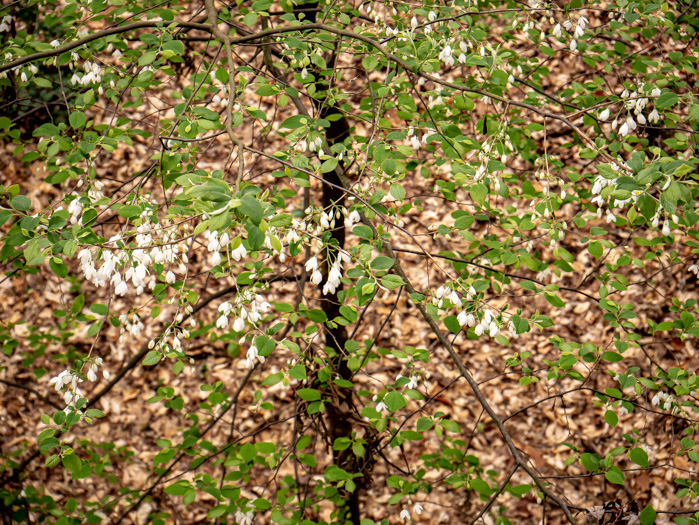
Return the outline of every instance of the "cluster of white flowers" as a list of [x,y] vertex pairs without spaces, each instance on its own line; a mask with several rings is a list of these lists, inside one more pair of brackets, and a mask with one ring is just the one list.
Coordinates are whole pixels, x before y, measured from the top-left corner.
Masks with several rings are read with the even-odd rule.
[[584,36],[586,27],[589,23],[589,20],[583,16],[579,16],[574,31],[573,29],[574,23],[572,19],[568,18],[561,23],[556,24],[552,30],[553,37],[560,38],[563,36],[563,28],[568,32],[573,31],[573,38],[569,45],[569,49],[574,52],[577,48],[577,40]]
[[[400,513],[400,519],[404,521],[411,521],[412,517],[410,512],[407,508],[403,508]],[[413,511],[416,515],[420,515],[424,510],[423,506],[419,503],[415,503],[413,507]]]
[[455,64],[455,60],[452,54],[452,47],[448,44],[443,47],[443,48],[439,54],[439,58],[447,67],[451,67]]
[[205,238],[208,240],[207,247],[208,252],[212,254],[211,257],[210,262],[214,267],[222,262],[221,249],[227,249],[230,242],[229,234],[225,231],[222,235],[217,231],[207,231],[205,233]]
[[696,262],[688,268],[688,272],[693,273],[698,277],[699,277],[699,266]]
[[[289,244],[301,242],[310,242],[304,235],[304,231],[314,237],[317,250],[320,251],[325,247],[320,237],[324,231],[334,229],[336,225],[336,221],[342,218],[346,229],[351,229],[354,224],[360,222],[360,213],[356,208],[350,212],[343,206],[335,206],[325,210],[309,206],[305,211],[305,218],[301,221],[293,219],[292,224],[286,233],[285,241]],[[339,285],[345,263],[351,262],[351,257],[346,251],[330,248],[329,258],[334,255],[335,259],[329,271],[328,279],[324,287],[324,293],[334,293]],[[310,279],[312,283],[317,285],[322,282],[322,275],[318,259],[314,256],[308,259],[305,264],[306,271],[311,273]],[[279,259],[283,261],[281,255]]]
[[[81,195],[74,191],[66,197],[72,199],[68,207],[68,211],[71,216],[70,220],[72,224],[80,223],[82,226],[82,216],[85,206],[83,200],[87,201],[94,206],[105,196],[102,192],[104,185],[100,180],[94,180],[90,182],[87,194],[83,194]],[[77,186],[79,188],[84,185],[84,180],[80,179]],[[56,160],[56,165],[60,165],[61,160],[60,158]],[[58,207],[55,211],[63,210],[63,207]]]
[[[598,174],[594,179],[591,191],[594,196],[590,201],[597,206],[597,215],[600,219],[603,214],[603,209],[606,203],[605,199],[601,194],[604,189],[608,186],[615,186],[616,179],[605,178],[602,174]],[[634,190],[629,198],[621,200],[616,198],[610,206],[614,208],[621,208],[632,203],[635,203],[642,192],[639,190]],[[631,172],[626,163],[619,161],[610,163],[610,168],[621,176]],[[606,218],[608,223],[615,223],[616,217],[609,208]]]
[[218,309],[220,315],[215,325],[220,329],[224,329],[228,327],[229,323],[228,317],[234,315],[233,329],[237,332],[244,332],[246,321],[255,325],[262,319],[262,314],[267,312],[271,307],[270,303],[265,300],[263,296],[249,289],[242,289],[232,303],[228,301],[223,302]]
[[537,273],[536,279],[541,282],[548,278],[552,273],[551,269],[547,267],[543,270]]
[[295,150],[303,153],[307,151],[316,152],[323,152],[322,148],[323,144],[323,137],[316,133],[310,133],[306,139],[302,139],[296,142],[294,146]]
[[[509,154],[515,149],[509,137],[499,134],[491,140],[486,141],[478,152],[477,158],[478,162],[473,179],[473,183],[481,182],[487,174],[489,162],[494,159],[506,164],[509,158]],[[500,182],[498,178],[494,176],[493,181],[493,188],[497,193],[500,188]],[[496,147],[498,143],[501,147]]]
[[456,51],[447,40],[444,44],[438,56],[441,62],[443,62],[445,66],[450,67],[454,66],[457,61],[461,64],[465,64],[467,60],[467,54],[469,51],[470,43],[462,40],[459,44],[459,48],[460,52],[456,60],[453,55]]
[[249,348],[246,353],[246,369],[253,369],[255,365],[255,360],[257,360],[261,363],[264,363],[265,357],[259,355],[258,349],[253,343]]
[[[337,288],[340,284],[341,279],[343,275],[344,263],[352,262],[349,254],[343,250],[337,250],[335,260],[328,273],[327,280],[323,287],[323,294],[334,294]],[[306,261],[305,267],[307,272],[311,272],[310,281],[314,284],[319,285],[322,281],[322,274],[319,267],[318,259],[315,256]]]
[[648,123],[657,123],[660,119],[660,115],[655,107],[647,117],[643,113],[649,101],[649,97],[657,98],[661,94],[661,90],[655,87],[651,90],[649,96],[644,96],[640,93],[647,90],[645,84],[638,89],[630,92],[626,88],[620,95],[627,113],[625,118],[620,121],[617,117],[612,123],[612,130],[618,130],[619,136],[624,137],[637,129],[638,124],[644,125]]
[[87,86],[94,83],[100,83],[102,79],[102,68],[96,62],[85,61],[83,65],[84,72],[81,77],[77,72],[72,75],[70,81],[74,85],[80,85]]
[[[382,401],[380,401],[376,406],[376,410],[380,413],[385,412],[388,408],[386,404]],[[378,396],[374,394],[373,399],[374,403],[378,400]]]
[[489,309],[485,307],[483,316],[480,322],[475,326],[474,331],[477,336],[480,336],[486,333],[492,338],[497,337],[500,333],[500,328],[499,324],[497,320]]
[[[97,380],[97,372],[99,369],[99,367],[103,365],[103,360],[100,356],[88,363],[88,370],[86,375],[89,381],[93,382]],[[110,373],[104,368],[102,372],[105,379],[109,379]]]
[[240,525],[251,525],[253,521],[254,517],[254,510],[250,510],[244,513],[241,509],[236,511],[235,517],[235,521]]
[[[474,332],[478,337],[486,333],[492,338],[496,337],[501,333],[500,324],[489,308],[486,307],[481,309],[477,308],[472,311],[468,311],[464,306],[464,302],[456,291],[447,285],[443,285],[438,288],[435,293],[432,301],[438,308],[453,307],[460,310],[457,316],[457,321],[461,327],[474,328]],[[466,302],[475,304],[477,300],[477,293],[473,286],[470,286],[465,295]],[[479,312],[483,313],[479,322],[478,318]]]
[[[30,64],[26,69],[22,70],[21,71],[20,76],[20,80],[23,82],[27,82],[29,78],[30,75],[34,75],[38,72],[38,68],[33,64]],[[16,72],[19,71],[18,69]]]
[[145,327],[141,321],[139,315],[135,313],[133,314],[132,318],[129,318],[128,314],[124,313],[119,316],[119,318],[121,325],[119,343],[123,342],[123,337],[125,333],[129,333],[132,337],[136,337],[142,332]]
[[60,393],[65,386],[69,388],[63,392],[63,398],[66,405],[69,410],[75,410],[75,403],[84,396],[78,384],[84,381],[75,370],[67,369],[51,379],[50,383],[54,385],[56,391]]
[[212,70],[211,77],[212,85],[218,90],[212,99],[212,103],[222,108],[227,107],[228,103],[228,85],[221,83],[215,76],[215,74]]
[[420,141],[415,132],[414,128],[411,125],[408,130],[407,137],[406,137],[413,149],[416,151],[420,149],[421,145]]
[[9,15],[5,15],[0,23],[0,32],[5,32],[10,31],[12,24],[12,17]]
[[[157,346],[158,350],[164,353],[168,353],[171,349],[177,352],[182,352],[182,339],[189,339],[190,333],[182,324],[184,320],[185,314],[180,311],[175,317],[174,323],[167,327],[161,337],[157,340],[150,340],[148,344],[148,349],[152,350]],[[190,304],[184,305],[184,312],[189,316],[189,323],[191,327],[196,327],[197,323],[192,315],[194,310]],[[137,318],[134,323],[140,322]]]
[[676,400],[675,396],[659,390],[651,400],[652,405],[657,406],[664,410],[669,410],[673,409],[674,404]]
[[[79,386],[83,381],[78,372],[71,369],[67,369],[51,379],[49,384],[53,384],[56,391],[60,393],[63,391],[62,395],[68,411],[76,411],[75,406],[76,402],[84,396]],[[97,373],[100,367],[103,367],[103,360],[101,357],[93,358],[86,362],[87,370],[86,376],[89,381],[93,382],[97,380]],[[110,375],[108,371],[103,368],[103,375],[105,379],[109,379]]]
[[[145,211],[140,215],[143,221],[134,234],[136,249],[127,249],[124,244],[122,235],[118,235],[109,239],[108,243],[117,246],[113,248],[103,247],[97,251],[101,265],[97,269],[93,253],[89,247],[84,248],[77,253],[84,276],[97,287],[102,287],[110,283],[114,286],[115,295],[124,296],[129,290],[129,280],[138,295],[142,294],[147,286],[151,290],[155,288],[156,280],[150,273],[150,267],[154,264],[170,265],[170,269],[165,273],[165,282],[174,283],[177,278],[173,269],[186,276],[188,259],[185,253],[179,258],[179,244],[171,241],[175,234],[154,229]],[[156,234],[163,234],[158,240],[161,244],[155,245]]]
[[112,42],[110,42],[107,47],[105,51],[108,53],[111,53],[112,57],[116,60],[120,59],[123,55],[122,51],[118,48],[116,48]]
[[[446,285],[442,285],[436,290],[435,295],[432,300],[433,304],[437,305],[440,309],[445,307],[445,300],[448,300],[451,304],[451,306],[458,308],[462,308],[462,301],[457,292]],[[476,290],[472,286],[467,293],[470,299],[476,295]]]

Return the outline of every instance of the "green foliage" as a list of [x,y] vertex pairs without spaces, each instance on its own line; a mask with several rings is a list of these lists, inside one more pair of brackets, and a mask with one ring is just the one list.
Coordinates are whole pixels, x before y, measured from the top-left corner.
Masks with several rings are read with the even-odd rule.
[[[506,370],[531,397],[520,413],[538,407],[536,385],[551,384],[552,398],[589,395],[597,420],[616,442],[607,450],[588,450],[580,432],[569,437],[566,470],[622,486],[641,470],[660,466],[645,441],[643,413],[657,413],[682,421],[682,438],[660,445],[697,463],[697,376],[683,360],[665,368],[655,346],[699,338],[698,302],[682,293],[653,296],[663,314],[652,319],[635,289],[654,289],[679,268],[693,287],[699,274],[698,145],[697,60],[697,6],[622,0],[607,5],[581,0],[566,5],[498,0],[402,3],[299,2],[260,0],[230,6],[205,0],[206,17],[198,4],[130,0],[60,3],[40,0],[1,7],[0,136],[23,170],[42,176],[44,190],[10,180],[0,188],[0,263],[9,282],[43,276],[62,294],[49,326],[43,320],[7,318],[0,326],[1,351],[9,359],[55,390],[32,442],[48,471],[64,470],[71,480],[104,478],[118,489],[106,496],[56,500],[31,485],[1,491],[1,511],[24,523],[33,515],[63,523],[99,523],[108,512],[133,513],[157,486],[122,486],[112,467],[133,462],[134,452],[76,431],[103,418],[102,425],[116,424],[94,402],[134,369],[163,374],[146,383],[148,405],[162,405],[179,437],[161,436],[146,466],[165,494],[184,506],[205,504],[207,518],[230,522],[310,523],[308,515],[335,523],[374,523],[350,514],[380,457],[391,467],[385,481],[402,521],[420,513],[433,490],[468,491],[478,501],[502,498],[485,512],[505,524],[512,497],[555,503],[571,519],[567,506],[519,453],[506,418],[472,378],[458,348],[509,348],[507,357],[488,355],[495,376]],[[445,366],[467,379],[470,401],[490,418],[471,427],[457,410],[445,412],[431,376]],[[238,384],[208,383],[211,370],[197,365],[194,347],[219,349],[236,372]],[[470,446],[475,433],[496,441],[511,455],[519,472],[496,472]],[[561,322],[580,300],[596,311],[604,328],[577,341]],[[395,319],[429,328],[433,342],[384,342],[382,336]],[[22,448],[3,450],[2,471],[19,484]],[[130,355],[118,377],[108,371],[109,348],[116,343]],[[197,374],[200,392],[181,392],[163,379]],[[677,498],[697,498],[697,482],[677,476]],[[244,400],[258,427],[238,430]],[[403,470],[385,456],[397,451],[417,462]],[[541,333],[548,339],[549,354],[526,346]],[[655,523],[656,512],[651,504],[638,515],[642,525]],[[377,316],[372,310],[385,299],[394,305]],[[163,524],[170,516],[156,509],[149,518]],[[231,424],[225,439],[216,433],[222,421]],[[263,433],[279,425],[281,442]],[[100,373],[106,390],[91,390]],[[677,517],[676,523],[697,523],[696,517]]]

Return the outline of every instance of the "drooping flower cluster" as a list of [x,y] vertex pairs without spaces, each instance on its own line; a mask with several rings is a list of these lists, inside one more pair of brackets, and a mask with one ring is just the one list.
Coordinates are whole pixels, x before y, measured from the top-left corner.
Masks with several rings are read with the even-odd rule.
[[577,41],[584,36],[586,27],[589,23],[589,20],[583,16],[579,16],[575,25],[575,29],[573,31],[574,22],[571,18],[568,18],[561,23],[556,24],[552,30],[552,35],[557,39],[563,37],[563,28],[568,32],[574,31],[573,32],[573,37],[569,45],[570,51],[576,51],[578,43]]
[[215,77],[215,74],[212,70],[211,75],[212,84],[218,91],[214,95],[212,99],[213,104],[221,108],[227,107],[228,103],[228,85],[221,82]]
[[257,359],[260,363],[264,363],[265,357],[260,355],[257,347],[253,343],[249,348],[246,353],[246,362],[245,364],[247,369],[253,369],[256,363],[255,362]]
[[[62,393],[64,401],[66,405],[66,410],[80,413],[76,408],[77,401],[85,396],[78,385],[84,381],[76,370],[66,369],[49,381],[54,387],[57,392]],[[86,363],[87,369],[86,376],[89,381],[93,382],[97,380],[97,373],[100,367],[104,365],[101,357],[89,359]],[[105,379],[109,379],[110,375],[106,369],[103,369],[103,375]]]
[[232,303],[228,301],[223,302],[218,309],[220,315],[215,325],[220,329],[226,329],[229,325],[229,316],[234,315],[233,329],[237,332],[244,332],[247,321],[255,326],[262,318],[262,314],[267,312],[271,307],[270,303],[265,300],[263,296],[249,289],[242,289]]
[[478,297],[478,293],[471,285],[465,294],[466,302],[476,307],[469,309],[464,307],[464,302],[455,289],[446,284],[438,288],[435,293],[432,302],[440,309],[450,308],[454,307],[460,310],[457,316],[457,321],[462,328],[473,328],[476,335],[480,336],[486,333],[492,338],[497,337],[500,333],[501,329],[498,320],[488,307],[479,308],[477,305]]
[[78,385],[80,383],[84,381],[74,370],[66,369],[57,376],[51,379],[50,383],[54,385],[56,391],[60,393],[65,386],[69,388],[63,392],[63,398],[67,408],[75,410],[75,403],[84,396]]
[[674,405],[676,401],[676,397],[673,395],[659,390],[651,400],[652,405],[657,406],[664,410],[674,410]]
[[656,123],[661,119],[657,109],[653,109],[647,119],[643,112],[649,101],[649,97],[656,98],[660,96],[661,92],[660,88],[654,87],[648,95],[641,94],[649,89],[644,85],[631,92],[627,89],[624,89],[620,96],[627,111],[626,117],[620,120],[617,117],[612,123],[612,129],[616,130],[618,126],[618,134],[622,137],[629,134],[637,129],[638,124],[645,125],[649,122]]
[[12,24],[12,17],[9,15],[5,15],[0,23],[0,33],[10,31]]
[[[186,276],[188,258],[186,254],[180,255],[179,243],[175,241],[176,233],[156,228],[150,221],[147,210],[140,215],[141,223],[135,231],[114,236],[100,248],[95,250],[85,247],[76,254],[85,277],[97,287],[112,286],[116,295],[125,296],[132,286],[138,296],[147,288],[153,290],[156,284],[156,279],[152,272],[152,266],[156,264],[168,267],[163,276],[166,283],[173,284],[177,279],[175,272]],[[130,241],[134,244],[128,245],[126,241]]]
[[[323,294],[334,294],[343,276],[344,263],[352,262],[349,254],[343,250],[336,250],[335,255],[335,260],[329,270],[326,282],[323,287]],[[320,270],[318,261],[316,257],[311,257],[305,264],[306,271],[311,273],[310,281],[314,284],[319,285],[323,278]]]
[[92,84],[101,82],[103,73],[100,65],[94,62],[86,61],[83,64],[83,69],[84,73],[80,75],[76,72],[72,75],[70,80],[71,84],[87,86]]
[[631,173],[629,167],[622,161],[612,162],[607,165],[614,174],[613,176],[608,174],[606,176],[601,173],[594,178],[591,191],[594,196],[590,202],[597,206],[597,216],[602,218],[604,205],[608,204],[608,208],[606,218],[607,223],[615,223],[617,218],[612,209],[615,208],[623,208],[637,202],[638,198],[643,192],[640,190],[633,190],[628,198],[624,199],[614,199],[611,203],[606,203],[605,199],[602,194],[603,190],[609,186],[616,187],[616,179],[620,176]]
[[240,525],[251,525],[253,521],[254,517],[254,510],[250,510],[244,513],[240,508],[235,514],[235,521]]
[[406,137],[413,149],[416,151],[420,149],[421,145],[420,141],[418,137],[415,133],[414,127],[410,126]]
[[119,320],[121,324],[120,335],[119,341],[123,343],[123,337],[125,333],[129,333],[132,337],[136,337],[142,332],[145,327],[141,320],[139,314],[134,313],[130,318],[128,314],[124,313],[119,316]]

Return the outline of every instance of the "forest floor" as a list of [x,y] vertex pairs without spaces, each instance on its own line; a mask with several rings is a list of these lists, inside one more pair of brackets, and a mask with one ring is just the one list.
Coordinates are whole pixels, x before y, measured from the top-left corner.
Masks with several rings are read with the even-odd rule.
[[[555,328],[523,334],[506,347],[489,340],[470,340],[458,334],[452,343],[498,414],[505,418],[540,400],[549,399],[506,420],[517,447],[537,470],[573,508],[586,509],[620,499],[624,505],[634,500],[640,509],[651,503],[659,512],[683,508],[675,496],[675,477],[695,473],[686,457],[675,455],[686,422],[659,411],[636,412],[621,417],[616,429],[604,424],[604,408],[593,392],[619,386],[607,373],[592,374],[584,385],[570,379],[546,381],[544,360],[556,361],[561,351],[551,342],[553,337],[605,347],[612,343],[612,332],[597,304],[581,293],[561,292],[566,306],[554,309],[542,298],[533,300],[514,282],[492,297],[493,307],[509,304],[522,309],[524,318],[539,311],[552,317]],[[229,341],[191,339],[188,353],[195,361],[177,376],[165,362],[153,367],[136,366],[98,402],[106,417],[92,425],[78,424],[64,439],[77,448],[84,438],[94,443],[113,443],[107,472],[115,480],[95,477],[72,481],[64,468],[41,469],[39,457],[25,468],[22,484],[37,487],[57,500],[104,501],[120,498],[113,487],[147,488],[155,479],[152,460],[162,449],[164,439],[176,444],[193,416],[210,417],[201,407],[208,395],[199,385],[221,382],[226,392],[234,393],[246,373],[244,356],[230,356]],[[399,510],[386,506],[392,492],[386,480],[398,468],[413,472],[427,455],[459,439],[468,443],[466,448],[500,484],[515,465],[492,421],[484,413],[427,325],[402,295],[395,310],[396,294],[379,293],[355,339],[376,339],[377,348],[393,351],[409,346],[428,349],[432,357],[419,388],[425,398],[436,396],[426,413],[443,412],[460,425],[463,435],[435,436],[398,448],[385,448],[361,497],[364,518],[397,522]],[[51,414],[63,401],[48,382],[67,365],[54,357],[62,351],[44,335],[58,333],[56,311],[69,310],[77,294],[84,293],[86,304],[105,303],[105,293],[84,282],[76,262],[70,266],[73,282],[59,281],[46,266],[33,275],[11,276],[0,281],[0,322],[14,325],[13,336],[21,343],[0,360],[0,444],[3,457],[14,452],[19,463],[35,448],[41,414]],[[241,392],[235,421],[225,417],[206,437],[216,447],[289,416],[295,409],[291,390],[280,385],[261,387],[262,378],[287,366],[288,356],[275,356],[259,366]],[[629,265],[624,276],[632,283],[622,300],[637,305],[637,327],[672,319],[663,306],[665,297],[696,298],[698,281],[681,265],[657,273],[657,265],[640,268]],[[428,227],[433,224],[451,224],[451,212],[469,206],[467,194],[458,192],[456,202],[446,201],[435,192],[435,180],[448,178],[446,173],[433,173],[428,180],[418,174],[403,181],[408,199],[421,199],[421,210],[412,212],[405,227],[429,252],[458,251],[460,240],[447,247],[432,239]],[[651,468],[641,469],[622,459],[621,464],[629,470],[624,486],[610,484],[603,475],[588,476],[578,463],[563,466],[572,451],[563,442],[603,457],[635,429],[650,451]],[[101,332],[95,349],[113,375],[166,326],[162,321],[150,321],[150,307],[145,298],[114,298],[111,307],[116,312],[128,310],[135,299],[142,308],[145,328],[138,336],[123,335],[113,326]],[[415,497],[425,511],[411,519],[418,523],[469,523],[485,503],[472,491],[451,488],[435,477],[435,491]],[[676,365],[691,371],[699,367],[695,340],[661,339],[645,334],[641,341],[644,349],[629,349],[623,363],[649,369],[649,355],[666,370]],[[0,185],[18,184],[32,199],[34,212],[62,197],[56,186],[45,183],[41,165],[20,163],[12,154],[13,145],[6,144],[0,154]],[[146,524],[150,512],[170,512],[169,523],[207,523],[206,513],[214,498],[204,494],[188,507],[163,493],[164,483],[126,521]],[[546,276],[546,282],[595,293],[600,264],[589,254],[579,236],[569,235],[561,243],[574,257],[573,274]],[[98,160],[106,185],[114,186],[141,170],[158,144],[145,141]],[[438,269],[419,255],[401,254],[401,262],[418,290],[435,289],[444,279]],[[532,493],[520,499],[504,493],[500,501],[512,523],[541,523],[543,507]],[[406,373],[405,363],[389,353],[372,364],[367,374],[356,378],[357,385],[385,384]],[[289,446],[293,441],[291,425],[271,425],[254,439]],[[229,156],[230,146],[222,135],[211,144],[200,167],[206,169]],[[170,386],[184,401],[184,410],[174,411],[159,403],[149,403],[161,386]],[[527,364],[539,381],[521,385],[522,367],[506,367],[507,359],[522,351],[532,353]],[[93,345],[84,323],[77,326],[68,342],[83,353]],[[587,226],[603,226],[615,237],[620,248],[636,249],[624,231],[618,233],[602,219]],[[564,85],[586,66],[568,57],[570,64],[559,64],[556,58],[547,67],[570,69],[570,77],[557,79]],[[201,297],[232,284],[232,280],[210,280],[200,277]],[[270,166],[261,163],[255,167],[256,184],[270,183]],[[217,302],[197,315],[198,324],[215,323]],[[193,478],[186,459],[166,479]],[[257,389],[276,407],[268,413],[254,406]],[[248,495],[262,496],[268,479],[252,480]],[[275,288],[276,300],[295,295],[294,283]],[[414,251],[413,239],[397,233],[394,245]],[[476,236],[491,232],[489,224],[476,222],[470,231]],[[563,163],[590,171],[571,151]],[[209,262],[203,257],[191,261],[194,272],[203,273]],[[548,523],[562,523],[560,511],[548,505]],[[519,470],[509,483],[513,486],[532,482]],[[578,211],[571,204],[561,210],[562,216],[573,217]],[[201,470],[220,476],[221,469],[207,464]],[[103,380],[84,391],[92,395],[107,382]],[[298,268],[304,263],[302,255],[286,264]],[[669,523],[671,517],[660,513],[657,523]],[[523,268],[518,273],[532,279],[536,275]],[[251,130],[245,141],[261,139]],[[433,471],[444,478],[448,473]]]

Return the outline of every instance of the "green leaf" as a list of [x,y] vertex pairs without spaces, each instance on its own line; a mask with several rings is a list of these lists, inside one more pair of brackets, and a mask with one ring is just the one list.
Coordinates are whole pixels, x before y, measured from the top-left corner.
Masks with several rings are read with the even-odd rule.
[[458,321],[456,316],[451,315],[446,317],[445,317],[443,321],[445,326],[448,330],[454,334],[458,334],[461,330],[461,327]]
[[82,462],[79,457],[72,453],[71,454],[67,454],[62,457],[62,463],[65,468],[70,472],[74,474],[79,472],[82,468]]
[[398,183],[392,183],[389,190],[390,195],[394,197],[397,200],[402,202],[405,198],[406,192],[404,188]]
[[444,419],[440,421],[440,425],[446,430],[453,433],[461,433],[461,429],[458,424],[454,421],[449,419]]
[[309,319],[314,322],[321,323],[327,321],[327,316],[323,310],[317,309],[310,309],[307,313]]
[[19,211],[26,211],[30,210],[31,206],[31,200],[27,197],[23,195],[17,195],[10,200],[10,205],[15,209]]
[[183,495],[191,489],[191,486],[188,481],[180,480],[164,488],[164,492],[169,495]]
[[147,354],[142,362],[143,366],[151,366],[156,364],[160,361],[162,356],[159,352],[152,350]]
[[673,92],[668,92],[666,91],[657,98],[655,102],[655,107],[658,109],[665,109],[671,107],[676,104],[679,100],[678,96]]
[[84,113],[80,111],[73,111],[69,117],[69,121],[71,125],[75,130],[80,129],[84,127],[87,121],[87,119]]
[[371,261],[370,265],[372,269],[377,270],[387,270],[393,267],[395,261],[389,257],[383,256],[379,256]]
[[629,453],[629,459],[638,465],[644,468],[648,468],[649,466],[648,456],[645,450],[640,447],[634,447]]
[[58,276],[63,278],[67,276],[68,272],[68,268],[60,257],[52,257],[49,261],[49,265],[52,271]]
[[491,488],[489,484],[480,478],[477,478],[470,480],[469,485],[471,489],[475,491],[484,496],[488,496],[492,493],[493,489]]
[[265,235],[260,228],[250,222],[245,226],[248,233],[247,241],[251,250],[258,250],[263,244],[265,239]]
[[319,391],[315,389],[306,388],[302,388],[297,390],[296,392],[299,397],[305,401],[317,401],[321,399],[321,395]]
[[553,294],[546,292],[544,294],[545,299],[551,304],[556,307],[560,308],[565,306],[565,303],[557,296]]
[[582,453],[580,456],[580,462],[588,472],[592,472],[596,471],[599,467],[600,463],[600,459],[598,455],[590,453]]
[[140,206],[134,205],[125,205],[120,208],[118,212],[119,215],[125,218],[130,219],[134,218],[139,216],[143,211]]
[[624,476],[622,471],[616,466],[612,466],[605,474],[605,478],[611,483],[622,485],[624,484]]
[[274,216],[269,219],[270,226],[275,227],[282,227],[290,225],[292,222],[292,215],[288,213],[281,213]]
[[71,310],[72,313],[75,314],[79,313],[82,309],[84,305],[85,301],[85,299],[84,294],[79,294],[75,299],[72,305]]
[[366,225],[358,225],[353,228],[352,232],[359,237],[365,239],[373,239],[373,233],[370,227]]
[[405,283],[402,278],[396,275],[390,274],[381,278],[381,285],[390,290],[396,289],[406,284]]
[[312,437],[309,435],[305,435],[300,438],[296,444],[296,450],[302,450],[306,448],[311,445],[312,441]]
[[157,56],[157,52],[155,51],[149,51],[141,56],[138,61],[138,66],[143,66],[148,65],[154,62]]
[[284,373],[283,375],[282,371],[277,373],[271,374],[269,375],[264,379],[262,384],[266,386],[269,386],[277,384],[282,381]]
[[98,315],[102,315],[102,316],[106,315],[108,311],[106,305],[98,303],[93,303],[90,307],[90,311]]
[[37,128],[33,131],[32,136],[36,137],[47,136],[55,136],[60,134],[60,129],[56,126],[49,123],[45,123]]
[[328,173],[334,171],[338,164],[338,160],[334,158],[330,158],[330,159],[325,160],[322,164],[320,168],[320,172],[323,173]]
[[587,248],[590,254],[594,256],[596,259],[600,259],[603,254],[603,248],[602,246],[599,242],[595,241],[591,243],[590,243]]
[[288,118],[281,123],[281,128],[293,129],[297,129],[301,127],[305,126],[309,123],[309,119],[307,117],[300,115],[295,115]]
[[642,525],[651,525],[655,523],[657,517],[657,513],[650,504],[642,510],[639,516],[640,521]]
[[507,491],[511,494],[517,497],[521,497],[525,495],[532,490],[532,486],[527,484],[523,484],[512,487],[508,486]]
[[162,46],[164,50],[168,50],[171,51],[177,55],[182,55],[185,50],[184,45],[181,41],[177,40],[171,40],[166,42]]
[[623,360],[623,356],[616,352],[612,351],[606,351],[601,356],[602,360],[608,361],[613,363],[618,362]]
[[616,413],[612,410],[606,410],[604,416],[605,421],[611,426],[615,428],[618,423],[618,417]]
[[479,205],[483,205],[486,197],[488,193],[487,187],[483,184],[476,184],[470,188],[470,195],[473,200]]
[[407,406],[407,402],[402,394],[396,391],[391,391],[384,397],[383,401],[391,413],[395,412],[406,406]]
[[366,55],[362,60],[362,65],[366,71],[373,71],[376,67],[378,64],[378,60],[372,55]]
[[263,217],[264,213],[263,209],[259,201],[253,197],[248,195],[241,198],[241,205],[239,209],[252,220],[255,225],[259,225]]

